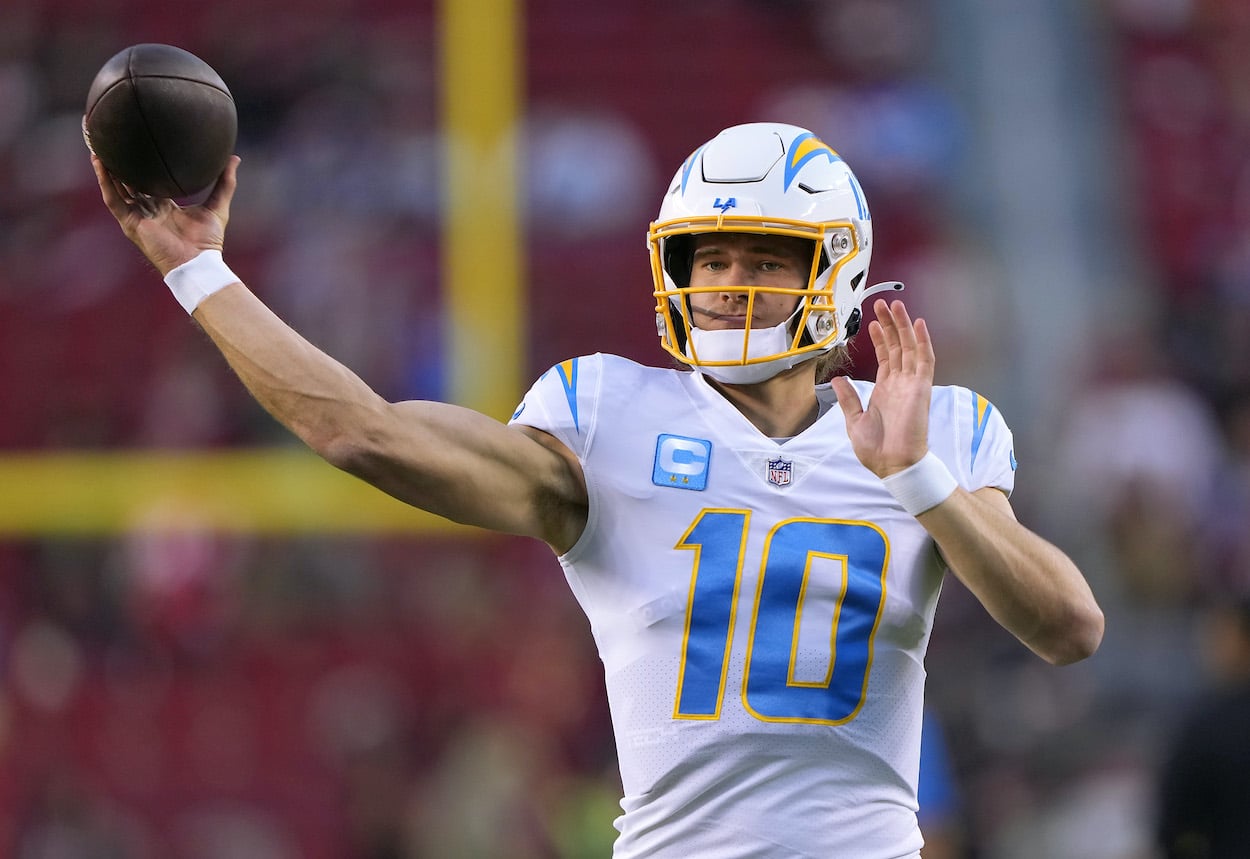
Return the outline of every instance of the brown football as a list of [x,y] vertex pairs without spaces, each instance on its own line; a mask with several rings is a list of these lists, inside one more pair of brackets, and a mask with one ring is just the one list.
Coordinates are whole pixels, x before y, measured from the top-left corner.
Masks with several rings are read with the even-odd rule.
[[233,153],[237,135],[237,110],[226,83],[210,65],[192,53],[169,44],[136,44],[117,53],[103,65],[90,86],[82,128],[87,144],[111,174],[133,190],[155,197],[198,202],[213,186]]

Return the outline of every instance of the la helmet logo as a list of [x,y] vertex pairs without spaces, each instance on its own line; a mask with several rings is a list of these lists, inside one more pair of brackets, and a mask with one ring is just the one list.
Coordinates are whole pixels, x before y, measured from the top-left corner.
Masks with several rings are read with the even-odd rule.
[[729,209],[737,206],[736,197],[731,197],[723,200],[719,197],[714,199],[713,207],[719,209],[724,214]]

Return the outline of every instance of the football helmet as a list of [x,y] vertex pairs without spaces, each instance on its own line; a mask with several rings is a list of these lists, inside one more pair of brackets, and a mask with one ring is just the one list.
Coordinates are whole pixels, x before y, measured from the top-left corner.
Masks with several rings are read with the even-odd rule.
[[[752,123],[728,128],[692,153],[677,171],[648,234],[659,336],[663,348],[677,359],[721,381],[739,384],[756,383],[846,342],[859,328],[862,302],[872,293],[903,288],[900,282],[864,287],[872,249],[872,223],[864,193],[850,168],[834,150],[805,128],[779,123]],[[748,319],[757,293],[768,292],[799,296],[793,315],[774,328],[703,331],[693,324],[689,297],[696,292],[723,292],[727,287],[690,287],[693,236],[710,231],[790,236],[811,240],[812,258],[806,285],[798,289],[745,285],[731,289],[746,296]]]

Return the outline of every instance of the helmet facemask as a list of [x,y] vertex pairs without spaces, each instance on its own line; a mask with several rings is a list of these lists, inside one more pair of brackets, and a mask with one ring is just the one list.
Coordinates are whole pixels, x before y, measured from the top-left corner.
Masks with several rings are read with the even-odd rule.
[[[695,219],[653,227],[651,234],[653,275],[664,287],[655,292],[658,330],[663,348],[677,359],[723,381],[739,383],[757,382],[830,350],[846,338],[840,337],[833,284],[840,269],[851,261],[857,248],[853,223],[817,226],[740,216],[720,216],[714,219]],[[728,285],[690,286],[694,236],[714,232],[789,236],[804,240],[811,248],[806,281],[791,287],[760,285]],[[694,295],[726,292],[746,295],[745,316],[753,319],[757,297],[765,293],[796,298],[794,309],[784,321],[773,327],[709,330],[696,327],[691,302]]]
[[[832,350],[857,332],[862,300],[879,289],[902,288],[900,283],[863,288],[871,252],[871,221],[861,189],[848,167],[835,152],[804,129],[772,122],[731,127],[691,155],[678,171],[648,235],[661,346],[676,359],[722,381],[739,384],[755,383]],[[740,233],[794,237],[811,242],[812,256],[806,282],[791,288],[758,285],[690,287],[694,236],[706,233]],[[799,300],[788,320],[774,327],[707,331],[694,325],[691,304],[692,294],[727,291],[746,295],[748,320],[757,297],[764,293],[794,295]]]

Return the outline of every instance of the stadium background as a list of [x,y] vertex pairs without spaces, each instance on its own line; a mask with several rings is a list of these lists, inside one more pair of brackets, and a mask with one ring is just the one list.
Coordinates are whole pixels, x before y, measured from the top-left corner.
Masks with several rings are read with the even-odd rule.
[[695,145],[729,123],[769,118],[813,127],[853,164],[872,202],[878,238],[873,273],[909,283],[909,302],[932,322],[942,380],[970,384],[999,405],[1018,435],[1020,515],[1079,558],[1108,614],[1106,642],[1089,662],[1054,670],[1027,654],[953,582],[944,594],[929,655],[931,721],[949,767],[924,810],[929,831],[958,857],[1150,858],[1154,781],[1170,730],[1208,680],[1199,606],[1250,585],[1250,185],[1250,14],[1236,0],[696,0],[587,3],[574,0],[263,0],[187,5],[141,0],[15,0],[0,8],[0,857],[326,857],[602,857],[617,796],[611,736],[592,639],[545,547],[453,529],[392,506],[312,460],[249,399],[102,209],[77,128],[92,74],[117,49],[143,40],[175,43],[208,59],[230,84],[240,109],[241,180],[227,250],[232,266],[285,318],[391,398],[452,397],[505,418],[527,383],[553,362],[597,349],[657,362],[643,235],[670,173]]

